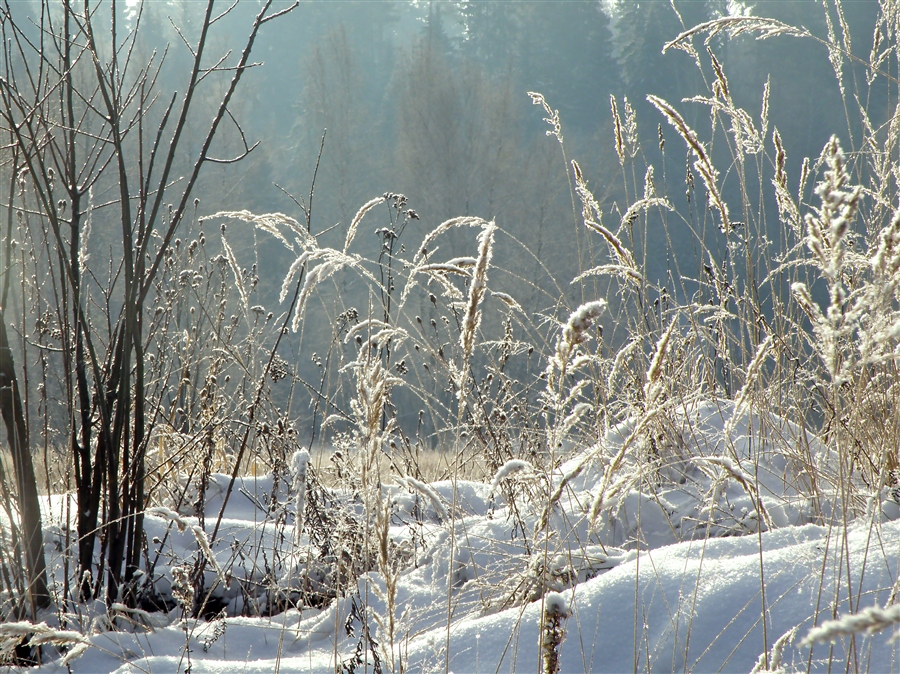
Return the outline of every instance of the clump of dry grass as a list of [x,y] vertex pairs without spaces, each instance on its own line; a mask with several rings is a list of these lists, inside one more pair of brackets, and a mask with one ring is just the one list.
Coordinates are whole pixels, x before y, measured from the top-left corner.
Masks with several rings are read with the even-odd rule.
[[16,648],[23,644],[35,649],[43,645],[49,645],[68,650],[59,661],[60,666],[66,666],[85,652],[92,644],[86,637],[76,631],[59,629],[48,626],[45,622],[35,623],[22,621],[0,623],[0,660],[6,660],[13,657]]

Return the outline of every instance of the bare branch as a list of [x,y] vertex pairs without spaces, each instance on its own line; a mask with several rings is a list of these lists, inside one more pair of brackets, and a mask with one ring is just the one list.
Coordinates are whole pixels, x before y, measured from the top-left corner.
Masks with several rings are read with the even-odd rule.
[[260,22],[260,25],[277,18],[290,12],[298,6],[300,5],[299,0],[295,0],[293,4],[288,7],[273,14],[263,18]]
[[184,44],[195,59],[197,58],[197,53],[194,49],[190,44],[183,34],[179,26],[169,16],[169,21],[176,33],[181,39]]
[[217,22],[231,12],[238,4],[240,0],[234,0],[231,6],[230,6],[210,21],[210,26],[214,25]]
[[234,117],[230,111],[226,109],[226,113],[231,120],[238,131],[242,143],[244,147],[244,151],[239,155],[233,158],[227,159],[219,159],[211,157],[207,158],[208,162],[220,164],[228,164],[235,163],[249,155],[261,142],[257,141],[251,146],[248,145],[245,134],[239,123]]

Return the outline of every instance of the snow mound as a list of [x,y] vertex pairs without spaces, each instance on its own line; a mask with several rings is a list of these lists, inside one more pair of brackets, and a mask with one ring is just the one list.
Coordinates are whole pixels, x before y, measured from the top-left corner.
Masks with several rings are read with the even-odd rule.
[[[205,549],[198,517],[159,509],[147,514],[147,532],[154,564],[146,573],[169,612],[129,631],[94,630],[88,650],[68,664],[72,672],[194,672],[331,672],[343,665],[360,671],[397,668],[401,659],[406,671],[538,671],[546,602],[566,608],[557,614],[568,636],[559,648],[562,671],[750,670],[772,652],[787,669],[826,669],[851,660],[868,669],[889,669],[899,660],[892,632],[852,637],[836,632],[837,644],[800,644],[811,628],[835,617],[894,602],[900,569],[900,525],[897,504],[890,489],[872,495],[867,503],[842,505],[838,497],[836,457],[817,439],[787,420],[735,410],[731,403],[707,400],[678,408],[649,424],[634,419],[613,426],[599,443],[579,451],[552,472],[520,461],[503,466],[490,484],[464,481],[423,482],[403,476],[375,497],[388,537],[372,539],[378,518],[365,519],[364,497],[356,490],[307,489],[299,500],[289,480],[242,477],[231,494],[217,538]],[[184,619],[172,578],[205,555],[210,558],[203,587],[212,588],[215,601],[206,621]],[[207,534],[216,518],[228,486],[229,476],[213,475],[205,493]],[[297,502],[306,504],[302,530],[294,531]],[[854,505],[858,518],[842,517]],[[48,671],[63,671],[63,665],[49,663]]]

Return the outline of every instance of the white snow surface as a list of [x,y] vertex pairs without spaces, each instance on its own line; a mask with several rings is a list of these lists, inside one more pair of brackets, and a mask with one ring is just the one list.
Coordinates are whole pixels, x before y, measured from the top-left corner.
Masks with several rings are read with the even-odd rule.
[[[391,502],[391,539],[408,554],[396,578],[393,653],[387,647],[387,582],[376,566],[324,607],[272,611],[268,617],[241,617],[299,583],[330,577],[337,558],[321,558],[305,534],[295,539],[291,478],[243,478],[236,484],[212,550],[225,577],[214,590],[226,613],[209,621],[186,619],[180,606],[146,616],[119,617],[117,631],[105,626],[106,607],[98,600],[61,626],[55,613],[41,617],[49,624],[84,634],[92,645],[66,665],[59,663],[66,647],[46,646],[41,672],[280,673],[332,672],[355,663],[355,671],[405,671],[540,672],[541,619],[546,595],[569,608],[560,655],[563,672],[690,671],[750,671],[760,662],[780,671],[900,670],[896,625],[875,633],[841,637],[834,643],[800,644],[812,627],[837,617],[894,604],[900,583],[900,510],[889,489],[871,495],[845,526],[836,482],[811,486],[803,463],[815,462],[819,475],[837,474],[834,457],[822,443],[784,419],[735,412],[731,404],[705,400],[671,413],[665,442],[654,450],[665,457],[655,475],[627,483],[620,494],[605,504],[594,528],[586,519],[605,471],[636,425],[627,421],[610,430],[602,442],[578,452],[547,479],[505,480],[502,489],[485,483],[441,481],[429,484],[427,495],[405,483],[384,486],[383,497]],[[160,511],[145,521],[152,559],[160,551],[153,575],[158,592],[171,600],[172,567],[193,564],[205,554],[194,534]],[[60,498],[48,507],[48,553],[54,582],[63,572],[55,546],[62,538]],[[204,530],[211,535],[229,477],[213,474],[207,489]],[[618,473],[648,470],[637,443],[631,444]],[[565,479],[568,483],[549,515],[547,531],[535,533],[549,496]],[[333,494],[332,506],[360,514],[358,498],[350,493]],[[797,637],[786,639],[779,663],[759,658],[793,629]],[[183,506],[180,515],[193,526],[201,523]],[[217,583],[213,564],[206,571],[207,586]],[[364,622],[377,647],[366,645]]]

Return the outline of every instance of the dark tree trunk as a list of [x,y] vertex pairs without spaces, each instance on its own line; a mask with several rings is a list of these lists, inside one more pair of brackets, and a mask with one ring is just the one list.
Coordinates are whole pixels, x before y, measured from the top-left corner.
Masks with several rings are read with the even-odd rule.
[[33,613],[50,605],[43,545],[43,538],[40,506],[20,392],[4,318],[0,312],[0,410],[7,432],[10,449],[14,462],[21,518],[21,531],[23,540],[28,586]]

